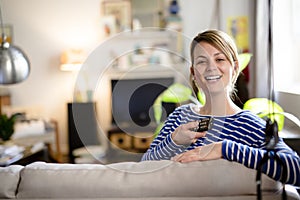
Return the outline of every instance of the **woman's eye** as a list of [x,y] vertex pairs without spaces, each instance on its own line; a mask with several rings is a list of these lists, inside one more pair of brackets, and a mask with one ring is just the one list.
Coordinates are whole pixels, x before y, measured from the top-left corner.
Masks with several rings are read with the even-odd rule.
[[207,62],[203,60],[201,61],[197,61],[197,65],[206,64]]
[[226,60],[222,58],[221,58],[216,59],[217,62],[222,62]]

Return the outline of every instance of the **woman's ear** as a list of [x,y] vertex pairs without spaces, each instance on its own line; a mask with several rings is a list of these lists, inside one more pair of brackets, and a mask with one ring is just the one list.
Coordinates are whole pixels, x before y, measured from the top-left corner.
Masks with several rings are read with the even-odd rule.
[[239,71],[239,63],[240,62],[236,61],[234,63],[234,71],[240,72]]
[[238,60],[237,60],[235,61],[234,62],[234,70],[238,71],[240,69],[240,65]]
[[239,62],[238,61],[234,61],[233,75],[233,77],[237,76],[239,73]]

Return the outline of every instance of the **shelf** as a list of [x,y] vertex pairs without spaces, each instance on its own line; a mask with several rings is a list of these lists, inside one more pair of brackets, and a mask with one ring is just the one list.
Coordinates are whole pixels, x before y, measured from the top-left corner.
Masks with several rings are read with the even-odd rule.
[[137,153],[144,153],[149,147],[153,140],[154,132],[155,131],[147,130],[124,130],[117,127],[114,127],[108,131],[109,145],[108,143],[109,149],[109,151],[113,153],[122,152],[127,152],[132,154]]
[[178,36],[178,32],[173,30],[166,29],[154,28],[148,27],[150,28],[145,28],[138,30],[133,30],[122,32],[122,33],[118,35],[118,39],[121,40],[125,39],[128,40],[128,39],[131,40],[141,39],[145,40],[150,39],[150,40],[157,39],[164,40],[168,41],[175,37],[176,39]]

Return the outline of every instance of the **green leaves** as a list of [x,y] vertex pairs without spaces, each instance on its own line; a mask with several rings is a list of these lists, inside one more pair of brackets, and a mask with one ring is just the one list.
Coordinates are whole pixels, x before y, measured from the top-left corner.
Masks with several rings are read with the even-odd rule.
[[0,115],[0,139],[1,137],[3,141],[9,140],[12,135],[14,132],[14,124],[16,119],[16,115],[11,115],[13,116],[9,117],[5,114],[1,114],[3,115]]

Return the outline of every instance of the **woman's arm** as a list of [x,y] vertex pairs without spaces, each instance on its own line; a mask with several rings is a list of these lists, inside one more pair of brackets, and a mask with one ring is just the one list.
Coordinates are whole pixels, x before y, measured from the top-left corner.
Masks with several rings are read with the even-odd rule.
[[170,114],[170,115],[164,123],[164,125],[160,131],[160,132],[156,138],[154,139],[146,153],[142,156],[142,161],[149,160],[165,160],[169,159],[175,155],[176,153],[180,153],[184,151],[185,147],[181,145],[177,145],[173,140],[171,136],[171,134],[180,124],[179,117],[181,112],[181,108],[176,108],[174,112]]
[[222,158],[222,142],[216,142],[207,145],[201,146],[178,155],[174,156],[171,160],[179,162],[189,162],[196,161],[213,160]]
[[[222,143],[222,156],[226,159],[232,161],[238,162],[250,168],[254,169],[258,169],[258,166],[263,157],[267,150],[263,149],[255,148],[235,142],[228,140],[224,140]],[[280,139],[273,152],[277,154],[282,161],[287,167],[287,179],[286,183],[298,186],[300,186],[300,159],[298,155],[292,150]],[[276,161],[274,157],[271,157],[267,162],[262,168],[262,172],[264,173],[273,179],[277,181],[281,179],[281,175],[282,169],[280,164]]]
[[194,116],[190,114],[191,110],[189,105],[184,105],[179,107],[171,114],[169,116],[159,134],[154,140],[145,154],[143,155],[142,160],[153,160],[170,159],[174,156],[182,153],[195,141],[199,138],[205,137],[206,132],[198,132],[194,130],[199,127],[199,122],[196,120],[200,117],[198,115]]
[[178,145],[172,140],[171,135],[172,134],[169,134],[164,137],[161,135],[158,136],[152,143],[150,147],[144,155],[143,154],[142,161],[149,160],[168,160],[176,154],[184,152],[185,148],[186,147],[182,145]]

